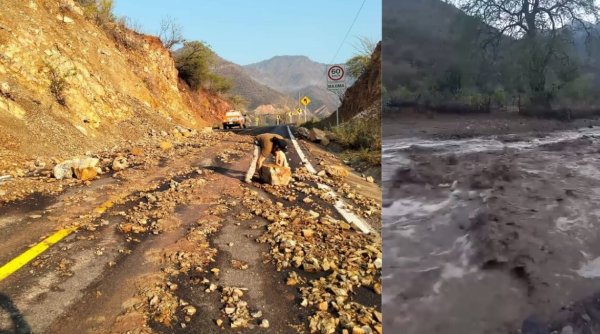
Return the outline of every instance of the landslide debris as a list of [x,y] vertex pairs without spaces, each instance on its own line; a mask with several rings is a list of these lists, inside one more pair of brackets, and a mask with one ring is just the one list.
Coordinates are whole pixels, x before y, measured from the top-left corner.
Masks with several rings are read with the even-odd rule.
[[220,96],[202,90],[194,92],[180,82],[171,53],[163,47],[158,37],[144,35],[131,30],[122,21],[109,19],[101,24],[87,15],[77,0],[31,1],[8,0],[2,3],[0,15],[0,170],[14,169],[13,163],[40,158],[47,160],[53,157],[63,160],[80,155],[87,150],[98,151],[146,138],[152,131],[166,131],[178,124],[198,130],[216,120],[230,108],[230,104]]
[[[58,194],[71,187],[81,185],[82,180],[87,186],[99,179],[108,176],[121,178],[158,166],[164,165],[170,160],[177,159],[193,153],[198,149],[213,147],[234,137],[234,133],[206,132],[199,132],[189,128],[177,127],[169,132],[150,131],[148,137],[142,138],[135,143],[128,143],[92,153],[88,151],[81,155],[62,160],[55,157],[46,158],[42,156],[20,163],[14,162],[10,168],[4,170],[0,169],[0,177],[7,175],[7,179],[0,178],[0,204],[23,199],[32,195],[53,195]],[[247,149],[244,143],[235,143],[233,147],[220,153],[230,156],[227,161],[234,159]],[[164,143],[168,143],[168,150],[163,147]]]
[[[278,270],[291,270],[285,284],[298,287],[300,295],[300,305],[310,310],[309,328],[312,333],[335,333],[339,330],[350,333],[382,333],[382,318],[378,302],[373,305],[364,305],[357,301],[356,295],[363,292],[360,288],[367,288],[374,295],[373,299],[378,300],[381,293],[381,267],[382,263],[381,240],[376,234],[366,235],[355,231],[345,222],[333,218],[319,209],[321,213],[290,204],[286,206],[261,196],[255,191],[247,189],[242,204],[252,213],[269,221],[266,233],[257,240],[271,246],[270,256]],[[291,191],[284,193],[281,187],[277,187],[277,192],[271,191],[275,198],[295,198]],[[308,174],[300,173],[298,178],[313,178]],[[298,187],[297,182],[289,188]],[[323,196],[326,201],[328,196]]]

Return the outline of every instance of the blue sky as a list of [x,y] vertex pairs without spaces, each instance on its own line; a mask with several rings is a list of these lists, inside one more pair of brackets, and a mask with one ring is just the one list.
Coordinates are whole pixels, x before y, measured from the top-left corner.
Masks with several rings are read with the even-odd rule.
[[134,22],[142,26],[144,32],[157,35],[159,30],[161,19],[167,16],[173,17],[183,29],[186,40],[201,40],[207,42],[221,57],[239,64],[244,65],[268,59],[277,55],[305,55],[313,60],[323,63],[343,63],[355,53],[355,47],[358,43],[357,37],[363,36],[375,41],[381,40],[381,30],[382,0],[367,0],[337,57],[332,60],[363,1],[359,0],[306,0],[302,1],[284,0],[170,0],[146,0],[142,1],[124,0],[115,0],[115,13],[120,16],[127,16]]

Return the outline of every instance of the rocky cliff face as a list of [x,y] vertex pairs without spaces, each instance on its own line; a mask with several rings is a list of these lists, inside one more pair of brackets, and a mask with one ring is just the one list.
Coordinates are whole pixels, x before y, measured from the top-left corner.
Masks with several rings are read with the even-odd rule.
[[[374,115],[380,113],[381,105],[381,42],[378,44],[371,57],[371,65],[345,93],[342,104],[339,109],[339,114],[340,122],[346,122],[357,116],[362,117]],[[335,112],[325,122],[335,125],[336,117]]]
[[127,140],[133,140],[178,124],[188,127],[202,127],[219,118],[228,108],[227,101],[204,92],[188,93],[179,81],[172,57],[157,38],[138,34],[112,22],[102,28],[84,17],[82,9],[70,0],[3,0],[0,17],[0,161],[19,156],[45,155],[66,156],[111,146]]

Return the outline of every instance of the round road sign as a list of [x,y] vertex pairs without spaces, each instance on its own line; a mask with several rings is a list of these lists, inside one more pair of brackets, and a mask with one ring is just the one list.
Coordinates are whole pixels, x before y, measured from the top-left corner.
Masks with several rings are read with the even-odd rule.
[[331,81],[338,81],[344,78],[344,68],[338,65],[334,65],[329,68],[327,73],[328,77]]

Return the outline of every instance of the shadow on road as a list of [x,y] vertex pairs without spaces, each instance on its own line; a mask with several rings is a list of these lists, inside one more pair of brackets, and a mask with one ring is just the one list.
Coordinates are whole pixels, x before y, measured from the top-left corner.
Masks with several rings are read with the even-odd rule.
[[[4,294],[0,293],[0,329],[0,334],[31,334],[32,332],[31,328],[13,302],[9,297]],[[7,328],[2,328],[9,323],[2,323],[1,321],[6,320],[10,319],[12,323],[12,330]],[[5,314],[9,316],[6,318],[4,316]]]
[[205,168],[208,169],[220,174],[239,180],[244,180],[245,176],[245,172],[230,169],[220,166],[209,166]]

